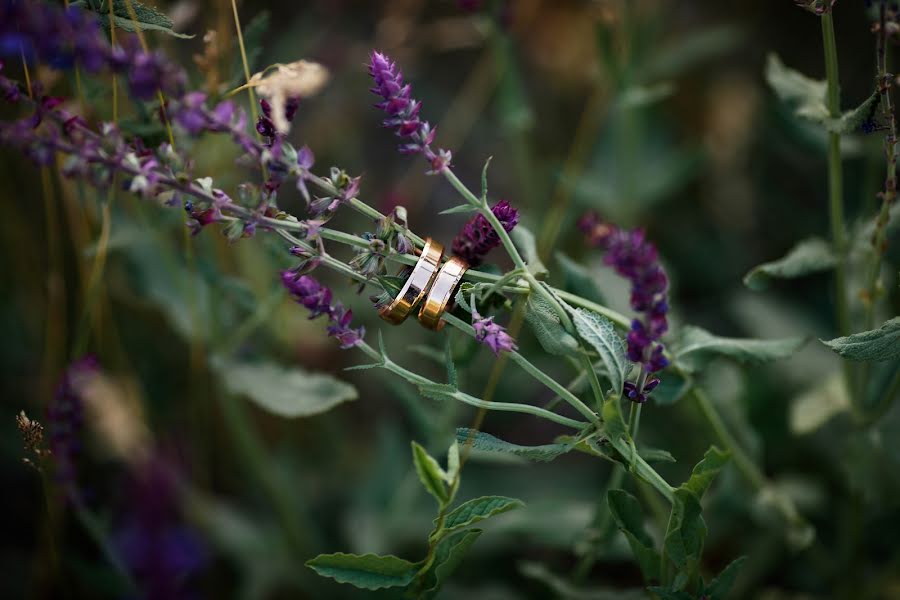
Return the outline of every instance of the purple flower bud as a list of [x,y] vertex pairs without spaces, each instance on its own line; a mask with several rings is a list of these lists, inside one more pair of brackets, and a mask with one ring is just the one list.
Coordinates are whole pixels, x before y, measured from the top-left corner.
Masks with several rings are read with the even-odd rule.
[[509,335],[504,327],[493,322],[493,317],[482,317],[473,306],[472,317],[472,325],[475,331],[475,339],[480,343],[484,344],[490,348],[493,353],[497,356],[503,351],[512,351],[516,350],[517,346],[514,339]]
[[[485,217],[479,214],[468,221],[454,239],[452,243],[452,250],[455,255],[465,260],[472,267],[480,265],[487,254],[501,243],[497,233]],[[500,200],[491,210],[501,223],[506,231],[511,232],[518,222],[518,211],[505,200]]]
[[332,306],[332,295],[331,290],[309,275],[299,275],[293,271],[281,271],[282,283],[296,302],[302,305],[310,311],[310,320],[322,315],[327,315],[329,322],[327,329],[329,336],[334,337],[339,341],[341,348],[349,348],[356,345],[363,339],[365,332],[363,326],[355,329],[350,327],[352,316],[352,311],[343,307],[339,302]]
[[440,149],[436,152],[431,148],[436,132],[427,121],[420,120],[418,116],[422,104],[411,98],[411,85],[404,84],[402,71],[385,55],[374,50],[371,55],[368,69],[375,85],[370,91],[385,100],[374,105],[391,117],[383,121],[383,126],[395,129],[395,133],[406,140],[398,147],[401,154],[415,154],[422,153],[432,166],[428,174],[438,174],[449,168],[452,156],[450,152]]

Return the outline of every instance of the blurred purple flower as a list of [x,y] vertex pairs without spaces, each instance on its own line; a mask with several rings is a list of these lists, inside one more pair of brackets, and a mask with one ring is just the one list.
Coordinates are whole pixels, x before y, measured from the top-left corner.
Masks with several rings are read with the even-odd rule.
[[[455,255],[463,259],[472,267],[480,265],[487,254],[501,243],[497,233],[485,217],[479,214],[468,221],[454,239],[452,243],[452,250]],[[518,211],[505,200],[501,200],[491,209],[508,233],[518,224]]]
[[499,356],[502,351],[513,351],[517,349],[516,341],[509,335],[504,327],[493,322],[493,316],[489,317],[482,317],[477,311],[473,304],[472,319],[472,325],[475,331],[475,340],[489,347],[495,356]]
[[343,307],[340,303],[332,304],[332,293],[329,288],[321,284],[314,278],[308,275],[300,275],[293,271],[287,270],[281,273],[282,283],[294,300],[310,311],[310,320],[322,315],[327,315],[330,323],[327,329],[329,336],[334,337],[338,340],[342,348],[350,348],[362,341],[365,331],[363,327],[354,329],[350,327],[352,316],[352,311]]
[[95,356],[90,355],[72,362],[64,373],[58,385],[54,396],[47,409],[47,420],[49,439],[49,447],[55,467],[55,479],[70,499],[78,494],[77,481],[77,459],[82,447],[81,436],[84,418],[84,409],[81,396],[83,387],[87,381],[99,373],[99,364]]
[[404,154],[413,154],[422,153],[431,165],[430,174],[440,173],[449,168],[452,156],[449,151],[439,149],[436,153],[431,148],[436,132],[428,122],[419,119],[421,103],[411,97],[411,85],[404,84],[402,71],[385,55],[374,50],[370,56],[369,73],[374,81],[374,87],[369,91],[385,99],[374,106],[388,113],[389,118],[382,122],[385,127],[394,128],[397,135],[408,140],[399,146],[399,151]]
[[596,213],[587,213],[578,220],[578,227],[587,237],[588,243],[606,251],[603,261],[631,283],[630,305],[635,311],[642,313],[641,317],[633,320],[627,338],[627,355],[630,361],[641,364],[641,374],[637,385],[627,383],[624,392],[631,399],[638,402],[646,401],[646,395],[659,382],[647,381],[647,374],[662,370],[670,364],[664,355],[664,346],[658,341],[668,330],[667,314],[668,310],[668,278],[660,263],[655,246],[647,240],[643,230],[622,230],[614,225],[602,221]]
[[200,539],[184,522],[180,506],[178,474],[172,466],[159,455],[152,455],[134,467],[128,491],[128,510],[113,537],[114,546],[137,583],[141,597],[150,600],[171,600],[194,597],[187,588],[187,579],[206,563],[207,553]]

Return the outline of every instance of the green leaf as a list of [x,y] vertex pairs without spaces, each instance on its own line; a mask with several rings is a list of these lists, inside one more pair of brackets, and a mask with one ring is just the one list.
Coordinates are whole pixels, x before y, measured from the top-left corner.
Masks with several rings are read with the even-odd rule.
[[458,476],[460,466],[459,444],[455,439],[448,451],[448,463],[445,480],[448,484],[452,484],[453,480]]
[[726,599],[743,564],[747,558],[746,556],[741,556],[727,565],[720,573],[706,588],[705,593],[710,600],[724,600]]
[[514,455],[536,461],[549,461],[572,450],[575,445],[567,443],[560,443],[532,446],[524,446],[510,443],[483,432],[466,428],[457,428],[456,437],[459,443],[463,445],[469,443],[473,449],[488,452]]
[[214,361],[214,366],[220,375],[227,390],[231,393],[245,396],[261,408],[275,415],[288,418],[308,417],[325,412],[344,402],[357,399],[358,395],[357,390],[351,385],[326,374],[309,372],[295,367],[286,368],[272,363],[243,363],[219,359]]
[[[179,38],[189,39],[195,36],[182,34],[173,31],[173,22],[168,16],[152,7],[143,4],[135,0],[112,0],[113,21],[116,28],[127,32],[144,31],[160,31]],[[99,8],[94,8],[91,3],[81,0],[69,4],[71,5],[96,12],[103,27],[108,31],[110,27],[109,20],[108,4],[102,2]],[[131,8],[135,14],[132,16]]]
[[693,326],[686,326],[682,330],[674,355],[675,360],[688,371],[696,371],[717,356],[724,356],[745,363],[762,363],[789,357],[806,343],[806,338],[796,337],[768,340],[760,340],[745,338],[730,338],[716,336],[701,328]]
[[441,540],[436,547],[433,565],[427,580],[430,585],[423,595],[417,596],[417,598],[433,598],[461,563],[468,550],[483,531],[476,528],[452,534]]
[[612,389],[615,394],[621,393],[626,373],[630,366],[625,354],[625,343],[616,333],[613,324],[609,319],[591,311],[579,307],[574,313],[574,324],[580,337],[596,351],[606,368]]
[[439,212],[438,215],[445,215],[463,213],[468,213],[475,212],[479,209],[477,207],[470,204],[461,204],[445,210]]
[[563,272],[564,276],[563,288],[568,291],[588,300],[601,304],[605,304],[605,299],[600,291],[594,278],[589,270],[566,255],[561,252],[556,252],[555,257]]
[[537,249],[537,244],[534,234],[520,223],[510,233],[511,237],[516,247],[522,255],[528,267],[529,272],[536,276],[546,275],[548,271],[546,267],[540,259]]
[[444,483],[446,479],[446,474],[435,459],[429,455],[421,445],[414,441],[411,444],[415,468],[421,482],[427,491],[443,506],[449,501],[449,493]]
[[824,125],[826,130],[832,133],[847,134],[859,130],[862,124],[872,116],[880,101],[880,94],[876,92],[865,99],[859,106],[844,113],[838,118],[832,118],[826,104],[827,82],[823,80],[815,80],[785,66],[777,55],[773,53],[768,56],[765,74],[767,81],[779,98],[794,109],[795,115]]
[[752,290],[759,291],[766,289],[773,278],[784,279],[790,279],[831,269],[836,263],[836,258],[829,243],[820,238],[811,238],[800,242],[783,257],[777,260],[759,265],[750,271],[743,279],[744,284]]
[[847,134],[859,131],[864,123],[871,119],[878,107],[881,97],[880,92],[874,92],[857,107],[842,114],[840,118],[829,120],[826,124],[827,129],[832,133]]
[[358,555],[342,553],[321,554],[304,563],[321,576],[331,578],[340,583],[348,583],[356,587],[371,590],[393,587],[402,587],[408,585],[416,575],[419,565],[391,555],[383,556],[372,554]]
[[673,507],[665,537],[665,553],[678,570],[689,574],[695,571],[700,559],[707,531],[705,524],[701,515],[701,506],[698,498],[692,491],[682,488],[677,488],[674,493]]
[[447,515],[444,524],[444,529],[450,531],[471,525],[475,523],[499,514],[524,506],[523,502],[517,499],[501,496],[484,496],[464,502]]
[[883,324],[879,329],[862,332],[822,342],[839,355],[849,360],[871,362],[880,362],[900,358],[900,317],[894,317]]
[[646,462],[660,462],[673,463],[677,462],[673,455],[669,452],[665,450],[653,448],[639,448],[638,453]]
[[826,97],[827,85],[825,81],[812,79],[796,71],[785,66],[776,54],[769,53],[765,70],[765,78],[780,99],[791,106],[794,110],[796,115],[802,117],[822,122],[830,118],[830,113],[825,103]]
[[541,346],[547,353],[557,356],[573,356],[578,353],[579,347],[577,340],[567,332],[561,324],[559,316],[544,298],[536,295],[530,295],[527,301],[525,319]]
[[650,396],[656,405],[667,406],[673,404],[681,399],[690,390],[693,385],[692,379],[681,374],[673,370],[669,370],[660,379],[660,383]]
[[644,517],[639,502],[632,496],[623,490],[613,490],[607,492],[607,501],[610,512],[618,527],[624,534],[640,567],[646,581],[659,580],[660,555],[654,548],[653,540],[646,532],[644,528]]
[[685,489],[696,495],[698,499],[702,498],[712,481],[730,458],[730,453],[721,451],[717,447],[713,446],[706,451],[703,459],[695,465],[688,481],[681,486],[681,489]]

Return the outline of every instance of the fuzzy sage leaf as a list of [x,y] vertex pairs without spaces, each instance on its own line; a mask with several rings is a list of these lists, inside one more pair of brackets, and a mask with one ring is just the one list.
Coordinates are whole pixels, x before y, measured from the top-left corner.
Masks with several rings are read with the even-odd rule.
[[232,393],[245,396],[261,408],[280,417],[293,418],[313,416],[327,411],[344,402],[357,399],[358,393],[354,387],[327,374],[307,372],[296,367],[287,368],[271,363],[246,363],[217,360],[215,364],[227,390]]
[[486,433],[466,428],[458,428],[456,432],[457,441],[461,444],[470,444],[473,449],[480,451],[513,455],[536,461],[550,461],[568,452],[574,448],[574,444],[564,443],[559,443],[534,446],[523,446],[508,442]]
[[[172,36],[185,39],[193,38],[195,36],[178,33],[173,30],[174,23],[168,16],[152,7],[143,4],[135,0],[112,0],[113,23],[116,28],[131,33],[138,31],[160,31]],[[69,5],[96,12],[103,27],[108,31],[110,29],[109,8],[105,2],[95,9],[92,3],[83,0],[77,0]]]
[[675,361],[689,372],[696,371],[717,356],[727,357],[742,363],[763,363],[789,357],[806,343],[806,338],[796,337],[768,340],[760,340],[744,338],[731,338],[717,336],[701,328],[687,325],[683,329],[674,353]]
[[523,502],[517,499],[501,496],[483,496],[465,502],[454,509],[447,515],[444,524],[444,529],[450,531],[468,526],[496,515],[525,506]]
[[894,317],[883,324],[879,329],[862,332],[843,337],[822,342],[827,346],[842,357],[855,361],[878,362],[900,358],[900,317]]
[[743,279],[744,284],[749,288],[755,291],[761,291],[768,287],[772,279],[791,279],[814,273],[828,270],[834,267],[836,263],[836,258],[830,244],[821,238],[812,238],[802,241],[795,245],[783,258],[762,264],[752,269]]
[[435,459],[429,455],[421,445],[414,441],[411,443],[415,469],[417,474],[421,482],[425,488],[438,502],[442,506],[446,505],[450,499],[449,492],[444,482],[447,480],[446,474]]
[[347,583],[359,588],[371,590],[393,587],[403,587],[411,582],[419,569],[419,565],[391,555],[384,556],[372,554],[358,555],[342,553],[321,554],[306,562],[306,565],[322,576],[331,578],[340,583]]
[[626,373],[630,367],[625,354],[625,344],[615,331],[613,324],[606,318],[594,312],[579,308],[574,311],[573,321],[579,336],[597,352],[606,369],[613,392],[617,394],[622,391]]
[[607,492],[607,502],[610,512],[618,527],[625,536],[640,567],[646,581],[659,580],[660,555],[654,548],[653,540],[646,532],[644,528],[644,519],[639,502],[632,496],[623,490],[614,489]]

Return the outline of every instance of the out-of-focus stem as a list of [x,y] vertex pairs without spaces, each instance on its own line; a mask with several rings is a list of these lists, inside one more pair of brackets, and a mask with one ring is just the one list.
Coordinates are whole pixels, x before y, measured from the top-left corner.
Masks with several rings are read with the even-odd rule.
[[[842,169],[839,133],[828,132],[828,158],[829,208],[832,240],[837,259],[835,270],[835,298],[839,333],[843,336],[848,335],[851,329],[847,296],[846,269],[847,244],[845,231],[842,183]],[[827,84],[826,103],[830,116],[837,119],[840,115],[840,99],[837,52],[832,16],[831,12],[825,12],[821,18]]]

